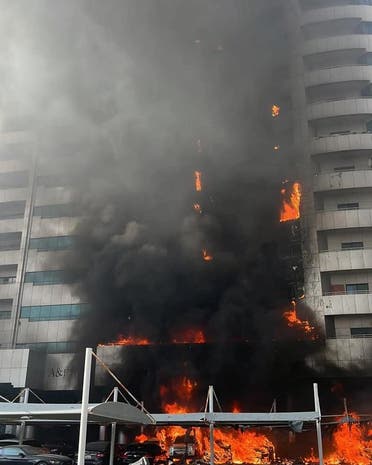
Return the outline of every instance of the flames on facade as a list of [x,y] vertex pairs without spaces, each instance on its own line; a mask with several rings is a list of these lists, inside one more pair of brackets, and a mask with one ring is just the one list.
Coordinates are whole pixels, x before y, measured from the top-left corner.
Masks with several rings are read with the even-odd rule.
[[279,108],[281,107],[275,104],[273,104],[271,108],[271,114],[273,118],[275,118],[279,117],[281,108]]
[[202,175],[201,171],[195,171],[194,174],[195,185],[195,189],[197,192],[201,192],[202,190]]
[[130,336],[126,337],[122,335],[119,335],[117,339],[115,341],[109,342],[105,344],[100,344],[100,346],[105,345],[126,346],[140,346],[151,345],[151,341],[146,338],[136,337]]
[[202,344],[206,343],[206,339],[204,334],[202,330],[194,329],[189,329],[178,335],[174,338],[172,342],[176,344]]
[[195,203],[194,202],[193,207],[195,211],[196,212],[200,214],[202,213],[202,209],[200,204],[199,203]]
[[300,319],[297,314],[296,301],[291,302],[292,307],[291,309],[283,313],[283,317],[287,322],[287,326],[291,328],[295,328],[303,331],[305,334],[314,338],[316,337],[315,331],[315,327],[310,324],[309,321]]
[[296,182],[289,186],[286,180],[285,185],[281,190],[282,201],[280,215],[280,222],[292,221],[300,218],[301,191],[301,187],[300,183]]
[[[244,463],[257,464],[264,464],[269,463],[273,456],[274,446],[270,440],[264,435],[251,431],[242,431],[226,427],[224,428],[216,428],[214,433],[215,445],[215,454],[214,458],[216,464],[233,463],[240,464]],[[154,434],[150,435],[142,434],[136,437],[136,441],[142,442],[156,439],[164,450],[168,451],[178,436],[185,436],[187,434],[194,438],[198,457],[201,461],[205,462],[209,461],[210,440],[208,428],[195,428],[187,430],[179,426],[171,426],[165,427],[157,428]],[[194,394],[198,387],[198,383],[194,380],[184,377],[173,381],[169,386],[162,386],[160,389],[160,394],[162,401],[162,410],[166,413],[185,413],[200,410],[194,407]]]
[[208,249],[203,249],[202,252],[203,260],[206,261],[211,261],[213,260],[213,256],[206,250]]

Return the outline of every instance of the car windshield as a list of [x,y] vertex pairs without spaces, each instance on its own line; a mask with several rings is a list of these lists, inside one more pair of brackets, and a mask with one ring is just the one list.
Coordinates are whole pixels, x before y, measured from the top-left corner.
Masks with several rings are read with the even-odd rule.
[[25,445],[23,447],[22,445],[22,450],[28,455],[36,455],[45,454],[47,451],[45,449],[38,447],[36,447]]

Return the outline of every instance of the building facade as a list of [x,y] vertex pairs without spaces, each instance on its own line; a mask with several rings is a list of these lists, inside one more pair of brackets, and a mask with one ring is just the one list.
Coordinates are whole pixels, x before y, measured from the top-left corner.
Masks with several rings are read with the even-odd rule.
[[74,388],[75,381],[70,369],[70,362],[75,350],[75,344],[72,340],[72,325],[83,309],[78,298],[74,296],[61,268],[61,256],[72,246],[74,229],[77,221],[77,214],[72,203],[72,190],[66,183],[66,177],[51,174],[47,167],[54,164],[44,162],[39,155],[40,146],[32,133],[15,131],[1,136],[0,143],[0,383],[9,383],[16,387],[29,386],[46,389]]
[[372,6],[372,0],[300,0],[291,3],[297,18],[298,46],[294,52],[294,114],[303,116],[296,121],[295,135],[297,151],[303,154],[301,170],[304,178],[302,220],[303,253],[306,303],[315,311],[317,320],[324,328],[327,346],[326,357],[340,367],[348,369],[352,366],[367,367],[372,363]]

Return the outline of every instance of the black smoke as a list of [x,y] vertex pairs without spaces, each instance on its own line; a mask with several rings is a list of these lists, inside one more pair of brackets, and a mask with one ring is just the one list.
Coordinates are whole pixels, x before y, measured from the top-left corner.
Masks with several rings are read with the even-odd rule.
[[[82,0],[52,4],[46,1],[14,1],[5,9],[3,25],[8,38],[4,47],[12,60],[4,82],[2,99],[5,110],[4,129],[27,124],[38,135],[39,166],[46,171],[57,166],[64,171],[75,192],[74,200],[82,215],[75,232],[77,240],[74,250],[66,257],[65,268],[77,296],[90,307],[76,324],[73,337],[82,348],[116,340],[118,334],[146,337],[156,345],[132,350],[130,358],[124,354],[120,376],[142,397],[156,405],[158,387],[176,375],[197,378],[201,389],[213,382],[227,398],[244,395],[244,385],[269,397],[304,379],[307,384],[313,376],[305,360],[321,346],[321,339],[302,341],[299,333],[288,328],[282,316],[293,296],[289,289],[287,264],[281,256],[283,225],[279,224],[280,191],[283,180],[299,178],[293,146],[290,73],[291,35],[285,0]],[[202,329],[209,344],[198,347],[170,345],[175,334],[191,328]],[[203,191],[195,192],[194,171],[202,172]],[[271,104],[281,105],[281,116],[274,120],[271,116]],[[203,250],[214,257],[212,261],[203,261]],[[195,212],[193,204],[201,204],[202,213]],[[311,318],[311,311],[304,309],[303,317]]]

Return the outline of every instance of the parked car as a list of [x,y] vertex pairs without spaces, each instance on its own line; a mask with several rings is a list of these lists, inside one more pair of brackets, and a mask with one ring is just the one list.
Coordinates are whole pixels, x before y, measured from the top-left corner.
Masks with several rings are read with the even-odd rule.
[[72,459],[68,457],[46,453],[45,449],[29,446],[28,445],[16,446],[11,445],[0,448],[0,464],[13,465],[72,465],[73,463]]
[[174,462],[188,462],[200,458],[195,437],[192,430],[188,430],[185,435],[177,436],[169,450],[169,458]]
[[165,451],[163,450],[157,442],[151,441],[147,441],[140,443],[133,443],[126,446],[126,449],[123,455],[119,460],[120,464],[124,465],[128,465],[133,463],[139,460],[145,456],[148,460],[150,465],[161,465],[167,463],[167,459]]
[[[1,439],[0,442],[0,447],[2,447],[12,445],[20,446],[19,440],[16,438],[12,439]],[[27,439],[23,441],[22,445],[29,445],[35,447],[43,447],[40,441],[33,439]]]
[[[95,442],[91,442],[86,444],[85,455],[85,465],[109,465],[110,449],[110,441],[97,441]],[[120,459],[123,454],[123,447],[117,444],[115,446],[115,451],[114,464],[117,465],[120,461]],[[75,455],[76,460],[77,462],[77,455]]]
[[62,442],[48,443],[43,444],[43,447],[49,450],[51,454],[55,454],[62,455],[73,458],[75,455],[75,448],[69,444],[63,441]]

